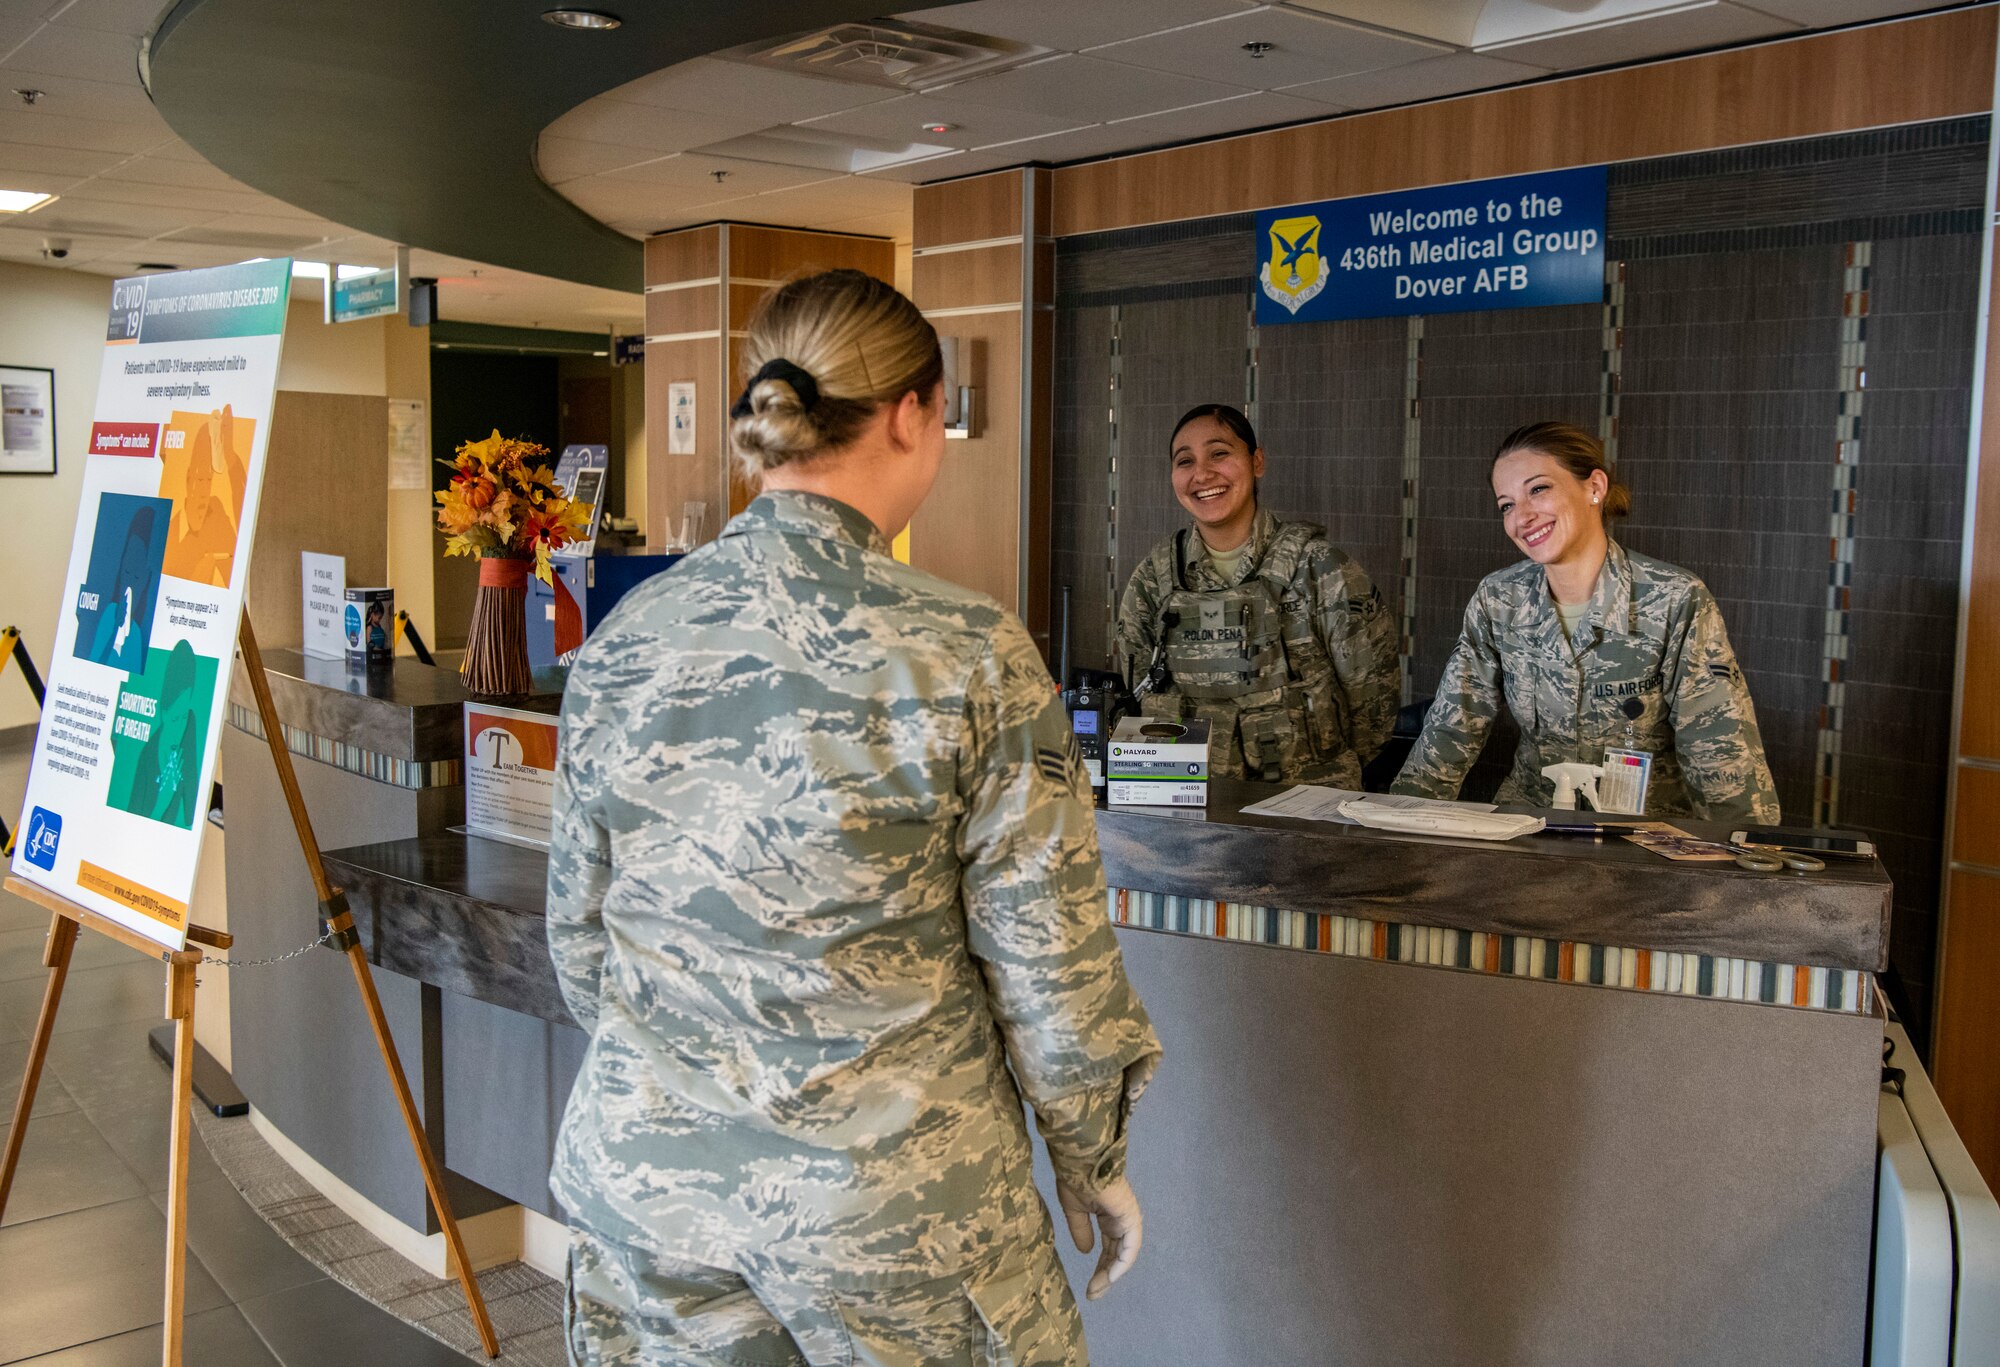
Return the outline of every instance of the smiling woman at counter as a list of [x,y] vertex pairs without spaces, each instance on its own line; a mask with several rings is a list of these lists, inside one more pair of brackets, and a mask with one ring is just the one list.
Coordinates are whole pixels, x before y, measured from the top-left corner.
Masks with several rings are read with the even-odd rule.
[[1208,718],[1213,727],[1212,776],[1326,783],[1359,791],[1362,766],[1380,750],[1394,721],[1400,688],[1395,624],[1361,565],[1330,544],[1322,527],[1281,520],[1260,506],[1256,491],[1266,460],[1248,418],[1227,404],[1201,404],[1180,419],[1169,438],[1173,492],[1194,523],[1156,545],[1132,574],[1117,620],[1116,661],[1151,716]]
[[1648,752],[1654,757],[1646,814],[1778,822],[1779,806],[1748,690],[1729,643],[1719,608],[1701,579],[1681,568],[1627,550],[1609,537],[1607,522],[1630,511],[1630,494],[1611,477],[1599,441],[1569,424],[1546,422],[1521,427],[1501,440],[1490,477],[1506,534],[1528,559],[1484,578],[1466,609],[1461,636],[1445,668],[1419,740],[1392,788],[1399,793],[1453,799],[1485,742],[1503,695],[1522,737],[1499,799],[1549,806],[1555,789],[1542,768],[1564,761],[1598,764],[1608,746]]

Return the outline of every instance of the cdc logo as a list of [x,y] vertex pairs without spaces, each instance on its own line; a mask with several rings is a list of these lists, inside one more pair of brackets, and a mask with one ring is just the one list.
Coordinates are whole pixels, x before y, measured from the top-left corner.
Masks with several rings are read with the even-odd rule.
[[53,871],[62,829],[62,819],[56,814],[38,806],[33,809],[26,834],[25,855],[28,862],[47,871]]

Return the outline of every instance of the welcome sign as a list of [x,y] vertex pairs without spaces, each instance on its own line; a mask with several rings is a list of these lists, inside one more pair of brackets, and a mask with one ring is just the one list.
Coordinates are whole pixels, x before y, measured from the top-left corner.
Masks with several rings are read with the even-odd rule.
[[1259,214],[1256,321],[1260,325],[1598,302],[1603,296],[1607,171],[1600,166],[1434,187],[1268,210]]
[[78,516],[28,787],[25,837],[15,854],[12,872],[176,950],[183,947],[259,501],[290,282],[289,259],[116,281]]

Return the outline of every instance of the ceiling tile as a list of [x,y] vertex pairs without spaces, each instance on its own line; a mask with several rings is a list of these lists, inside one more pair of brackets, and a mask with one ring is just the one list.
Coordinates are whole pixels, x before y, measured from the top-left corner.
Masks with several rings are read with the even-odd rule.
[[585,213],[602,221],[647,220],[678,207],[679,203],[672,191],[657,185],[594,177],[571,181],[560,187],[559,191]]
[[[976,169],[987,169],[988,153],[960,151],[869,172],[865,178],[885,180],[914,185],[971,173]],[[1004,159],[993,164],[1002,165],[1012,164]]]
[[1489,0],[1427,0],[1415,5],[1409,0],[1285,0],[1292,7],[1356,21],[1393,31],[1410,33],[1457,45],[1467,45],[1473,41],[1476,23]]
[[153,149],[148,155],[169,159],[207,165],[209,160],[178,137]]
[[[1234,86],[1267,89],[1399,65],[1450,51],[1442,44],[1385,34],[1314,15],[1267,9],[1095,49],[1093,55],[1155,70],[1228,82]],[[1259,59],[1242,50],[1244,43],[1269,42],[1274,48]]]
[[541,177],[551,185],[559,185],[569,180],[623,168],[641,161],[654,159],[661,154],[646,148],[606,143],[553,135],[545,132],[538,141],[535,153],[536,166]]
[[50,11],[59,7],[63,0],[0,0],[0,23],[12,23],[35,27],[45,21]]
[[[807,127],[867,137],[913,139],[965,149],[1064,131],[1076,126],[1075,121],[1044,114],[976,104],[944,97],[912,95],[805,122]],[[955,125],[942,133],[927,132],[924,125],[940,123]]]
[[[152,102],[135,79],[125,82],[89,80],[55,74],[9,68],[0,82],[0,108],[26,114],[82,117],[101,120],[150,122],[158,118]],[[22,87],[42,91],[41,97],[32,106],[24,104],[14,92]]]
[[251,189],[210,165],[193,163],[151,156],[125,161],[105,173],[106,178],[160,185],[178,186],[194,189],[216,189],[246,191]]
[[1253,7],[1249,0],[974,0],[964,4],[908,12],[899,16],[943,27],[1069,51],[1221,17]]
[[[710,202],[722,198],[732,198],[831,179],[830,173],[822,169],[792,166],[691,153],[644,163],[591,179],[628,181],[693,190],[718,191],[699,201],[675,195],[676,202]],[[724,173],[721,180],[716,180],[716,172]]]
[[1797,29],[1793,22],[1723,3],[1716,4],[1641,17],[1590,29],[1579,30],[1495,47],[1482,47],[1481,51],[1510,60],[1529,62],[1559,70],[1576,70],[1659,57],[1737,43]]
[[170,137],[163,122],[154,115],[152,121],[110,121],[26,112],[0,108],[0,141],[134,155],[146,151]]
[[1894,16],[1937,7],[1936,0],[1754,0],[1749,7],[1814,28],[1821,28]]
[[1084,56],[1061,56],[947,87],[949,98],[970,103],[1045,114],[1083,124],[1148,113],[1224,98],[1241,92],[1241,88]]
[[701,207],[678,213],[663,211],[649,217],[645,216],[607,220],[607,225],[620,232],[641,240],[668,231],[713,221],[714,215]]
[[832,175],[846,175],[919,160],[950,150],[941,144],[914,142],[907,138],[891,140],[828,131],[806,124],[776,126],[758,133],[725,140],[692,150],[699,154],[793,167],[816,167]]
[[162,0],[76,0],[71,4],[60,8],[51,21],[66,26],[137,36],[151,32],[156,22],[171,5],[163,5]]
[[1456,53],[1413,63],[1285,88],[1286,94],[1319,100],[1350,109],[1366,109],[1433,99],[1520,82],[1548,74],[1545,68],[1471,53]]
[[827,226],[835,221],[859,216],[899,212],[907,216],[911,211],[912,191],[906,184],[849,176],[836,180],[765,193],[742,201],[746,216],[762,218],[770,214],[784,214],[801,226]]
[[66,196],[34,215],[38,230],[80,236],[129,236],[144,239],[189,226],[211,215],[193,206],[143,206],[95,201]]
[[715,117],[755,118],[759,127],[803,120],[897,97],[896,89],[822,79],[711,58],[700,58],[642,77],[605,94],[622,101],[695,111]]
[[257,214],[230,213],[212,216],[200,225],[203,230],[214,229],[218,231],[266,235],[320,243],[337,240],[349,236],[346,230],[324,219],[305,219]]
[[125,154],[98,152],[79,149],[17,143],[0,140],[0,173],[11,171],[77,177],[96,175],[117,166],[129,159]]
[[[141,241],[127,236],[72,236],[70,257],[64,262],[64,268],[75,268],[111,252],[123,256],[133,252]],[[40,229],[0,227],[0,255],[15,260],[41,261],[43,235]]]
[[586,101],[545,128],[543,137],[555,137],[640,148],[659,156],[754,131],[782,121],[767,114],[731,114],[694,112],[602,96]]
[[159,239],[161,243],[187,243],[236,248],[246,255],[275,256],[309,252],[325,240],[324,233],[272,230],[214,222],[185,228]]
[[136,36],[49,24],[43,27],[0,65],[6,73],[22,70],[111,82],[137,82],[137,40]]
[[[79,182],[76,177],[0,169],[0,190],[24,191],[68,197],[75,193],[75,188],[79,183],[87,185],[88,181]],[[19,221],[10,215],[1,221]]]
[[1239,97],[1013,144],[1004,148],[987,149],[980,155],[1012,153],[1012,160],[1003,164],[1038,162],[1058,163],[1145,149],[1325,117],[1329,111],[1322,105],[1273,92],[1254,92]]

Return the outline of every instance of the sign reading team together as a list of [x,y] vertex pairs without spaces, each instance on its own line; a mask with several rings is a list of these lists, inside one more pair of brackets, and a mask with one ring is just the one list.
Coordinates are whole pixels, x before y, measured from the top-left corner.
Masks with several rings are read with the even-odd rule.
[[1260,253],[1256,320],[1260,325],[1598,302],[1603,295],[1607,170],[1600,166],[1441,186],[1262,211],[1256,222]]
[[27,794],[27,819],[12,871],[171,948],[183,948],[228,677],[247,578],[289,291],[289,259],[116,281],[74,541]]

